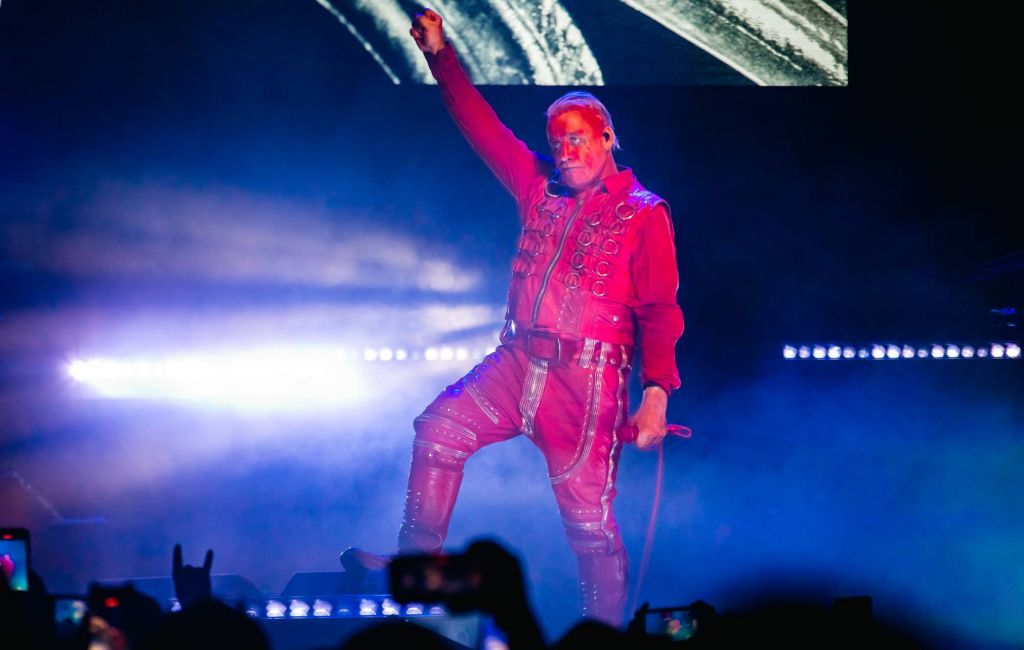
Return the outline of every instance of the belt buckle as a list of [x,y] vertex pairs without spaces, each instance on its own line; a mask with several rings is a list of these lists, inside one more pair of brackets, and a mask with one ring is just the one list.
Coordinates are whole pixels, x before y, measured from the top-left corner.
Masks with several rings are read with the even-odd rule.
[[[560,362],[562,354],[562,340],[558,337],[545,332],[527,331],[526,336],[527,349],[532,356],[536,356],[556,364]],[[532,340],[541,340],[554,342],[555,350],[553,357],[536,353],[532,344]]]

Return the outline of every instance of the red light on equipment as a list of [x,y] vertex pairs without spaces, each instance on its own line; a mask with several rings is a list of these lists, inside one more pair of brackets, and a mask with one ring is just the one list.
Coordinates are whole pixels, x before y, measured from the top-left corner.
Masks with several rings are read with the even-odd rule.
[[120,604],[119,600],[115,597],[107,597],[104,601],[104,606],[108,608],[117,608]]

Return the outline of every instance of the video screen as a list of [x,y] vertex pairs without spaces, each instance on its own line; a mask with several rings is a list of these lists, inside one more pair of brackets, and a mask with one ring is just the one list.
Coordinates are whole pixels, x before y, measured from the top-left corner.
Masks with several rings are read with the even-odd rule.
[[[553,0],[541,3],[534,0],[438,0],[429,5],[443,17],[446,38],[453,46],[476,84],[580,86],[645,85],[848,86],[848,26],[846,0]],[[394,83],[433,83],[426,64],[409,34],[409,18],[422,8],[422,3],[402,0],[384,2],[317,0],[366,51],[381,72]]]

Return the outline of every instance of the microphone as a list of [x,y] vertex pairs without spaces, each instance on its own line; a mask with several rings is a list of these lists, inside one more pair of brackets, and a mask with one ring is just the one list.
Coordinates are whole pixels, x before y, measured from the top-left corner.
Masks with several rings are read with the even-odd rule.
[[[638,437],[639,429],[635,424],[625,424],[618,429],[618,438],[625,443],[634,443]],[[692,430],[688,427],[676,424],[668,424],[666,428],[667,434],[686,439],[692,438]]]

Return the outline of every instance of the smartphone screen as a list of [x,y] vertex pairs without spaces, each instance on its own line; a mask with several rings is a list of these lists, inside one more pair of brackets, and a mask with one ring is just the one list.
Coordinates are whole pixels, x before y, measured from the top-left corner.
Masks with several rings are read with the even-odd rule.
[[12,590],[23,591],[28,591],[29,585],[29,551],[27,533],[23,536],[9,530],[0,532],[0,570],[7,581]]
[[480,589],[481,577],[479,568],[464,555],[403,555],[395,558],[389,566],[390,584],[393,596],[401,602],[448,602],[453,598],[471,598]]
[[54,596],[54,613],[56,633],[59,639],[75,638],[88,610],[85,596]]
[[646,631],[648,635],[666,637],[674,641],[688,640],[693,636],[694,632],[692,616],[688,609],[661,609],[648,612],[646,620]]

